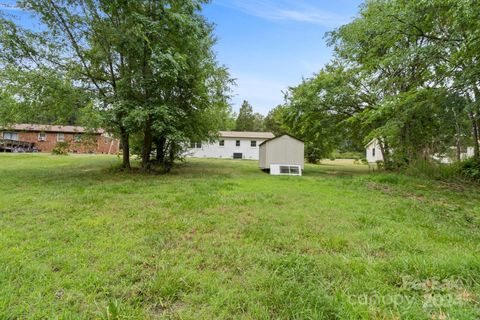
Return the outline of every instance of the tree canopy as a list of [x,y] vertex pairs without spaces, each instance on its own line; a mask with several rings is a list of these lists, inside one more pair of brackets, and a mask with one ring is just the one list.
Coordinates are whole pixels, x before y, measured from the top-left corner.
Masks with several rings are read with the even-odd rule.
[[372,0],[362,5],[358,18],[328,34],[329,43],[334,49],[335,55],[331,63],[313,77],[305,80],[299,86],[291,88],[287,96],[283,122],[290,132],[306,140],[308,153],[314,155],[313,160],[326,156],[334,149],[346,144],[356,147],[374,138],[378,139],[381,143],[386,165],[390,167],[404,166],[420,158],[428,159],[433,154],[444,152],[452,146],[457,146],[457,154],[468,145],[475,146],[475,156],[479,156],[478,136],[479,126],[479,103],[480,3],[473,1],[430,0],[426,1]]
[[[137,142],[143,168],[149,168],[152,161],[151,157],[155,148],[156,160],[167,168],[181,151],[184,143],[191,139],[203,140],[211,138],[224,122],[223,117],[229,112],[228,93],[231,82],[227,69],[217,63],[212,47],[215,42],[213,28],[200,13],[204,0],[111,1],[97,0],[70,1],[66,0],[18,0],[18,5],[31,13],[42,24],[41,31],[24,28],[15,20],[6,16],[0,17],[0,64],[10,72],[1,78],[2,95],[7,95],[9,85],[22,82],[11,75],[25,76],[29,83],[34,83],[35,74],[53,74],[70,101],[77,101],[81,97],[71,100],[70,96],[80,92],[90,100],[89,109],[100,115],[102,125],[120,137],[123,149],[123,166],[129,168],[130,140]],[[10,91],[9,99],[18,100],[27,108],[16,108],[16,110],[40,109],[47,101],[35,104],[30,102],[30,92],[22,92],[17,88]],[[56,82],[48,81],[49,87]]]

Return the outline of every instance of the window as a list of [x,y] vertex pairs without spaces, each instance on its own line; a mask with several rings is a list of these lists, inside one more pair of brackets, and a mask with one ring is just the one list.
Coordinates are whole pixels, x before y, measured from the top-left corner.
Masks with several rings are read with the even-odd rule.
[[297,175],[301,174],[300,173],[300,168],[296,166],[290,166],[290,174]]
[[236,140],[236,147],[240,147],[240,140]]
[[46,141],[46,133],[42,132],[41,131],[38,135],[38,141]]
[[19,140],[19,136],[17,132],[4,132],[3,135],[3,139],[8,140],[13,140],[17,141]]
[[243,159],[243,154],[241,153],[234,153],[233,155],[233,159]]
[[252,140],[251,143],[251,147],[256,147],[257,145],[257,141]]
[[219,146],[223,147],[225,144],[225,140],[220,140],[219,142]]
[[300,176],[302,175],[302,171],[301,166],[297,165],[271,165],[270,168],[270,174],[275,175],[285,175]]
[[57,141],[60,142],[64,142],[65,140],[65,138],[64,133],[57,133]]
[[202,143],[200,142],[191,141],[190,144],[190,148],[193,149],[198,148],[196,149],[201,149],[202,147]]
[[280,166],[280,173],[283,174],[289,174],[290,172],[290,167],[286,166]]
[[372,156],[375,157],[376,155],[376,150],[374,147],[372,150]]
[[[82,138],[83,137],[79,134],[75,134],[73,138],[74,142],[81,142]],[[105,138],[105,143],[107,143],[108,142]]]

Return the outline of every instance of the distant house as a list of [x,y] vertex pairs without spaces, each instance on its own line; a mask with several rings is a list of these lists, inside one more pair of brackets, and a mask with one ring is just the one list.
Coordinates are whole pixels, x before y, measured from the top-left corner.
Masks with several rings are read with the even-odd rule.
[[[373,164],[379,162],[383,162],[384,160],[382,151],[379,140],[375,138],[370,141],[365,147],[366,149],[366,158],[368,163]],[[456,153],[456,147],[450,147],[450,154],[435,154],[431,156],[431,158],[442,163],[446,164],[453,163],[456,157],[451,156]],[[474,156],[474,147],[468,147],[460,153],[460,159],[463,160],[470,158]]]
[[273,133],[269,132],[248,132],[226,131],[220,131],[217,140],[213,142],[200,142],[192,141],[189,146],[186,157],[203,158],[239,159],[259,160],[259,145],[265,141],[274,137]]
[[89,153],[114,154],[119,151],[119,141],[106,133],[103,129],[90,131],[83,127],[77,126],[46,125],[32,124],[15,124],[7,127],[0,127],[0,151],[8,152],[23,151],[28,151],[51,152],[59,142],[64,142],[68,143],[68,151],[72,153]]
[[366,150],[366,158],[368,163],[376,163],[382,161],[384,161],[384,159],[382,151],[379,140],[375,138],[376,139],[373,139],[365,146]]
[[304,142],[292,136],[286,134],[264,141],[260,146],[260,152],[259,167],[264,170],[270,170],[272,165],[286,165],[299,166],[303,171],[304,167]]

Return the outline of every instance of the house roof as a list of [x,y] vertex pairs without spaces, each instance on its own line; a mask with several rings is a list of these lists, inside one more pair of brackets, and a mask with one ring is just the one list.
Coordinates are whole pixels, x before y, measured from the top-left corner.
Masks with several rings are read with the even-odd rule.
[[[0,127],[0,130],[7,130],[24,131],[47,132],[73,133],[81,133],[92,132],[92,131],[84,127],[78,126],[73,126],[51,125],[29,124],[14,124],[3,127]],[[97,129],[93,131],[93,132],[99,134],[103,134],[105,131],[102,129]]]
[[368,142],[365,146],[365,148],[368,148],[371,144],[375,143],[378,143],[378,138],[374,138]]
[[270,139],[274,137],[275,137],[273,133],[269,132],[250,132],[230,131],[220,131],[219,133],[219,137],[226,138],[242,138],[263,139]]
[[269,142],[278,138],[280,138],[286,136],[290,137],[303,143],[304,143],[303,141],[289,134],[284,134],[282,135],[268,139],[268,140],[262,142],[259,146],[260,146]]

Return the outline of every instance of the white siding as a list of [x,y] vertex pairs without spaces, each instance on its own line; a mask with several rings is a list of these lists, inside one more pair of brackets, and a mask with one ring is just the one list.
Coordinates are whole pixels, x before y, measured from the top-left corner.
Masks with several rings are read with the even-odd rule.
[[375,163],[378,161],[384,161],[384,160],[379,142],[377,139],[373,139],[366,147],[366,158],[368,163]]
[[[202,142],[202,148],[189,148],[187,152],[187,157],[202,158],[212,158],[233,159],[234,153],[241,153],[243,159],[252,160],[259,160],[259,145],[267,139],[245,138],[220,138],[219,140],[212,143]],[[220,146],[219,141],[224,139],[224,146]],[[251,146],[251,141],[256,141],[256,146],[254,147]],[[236,141],[240,139],[240,147],[236,146]]]

